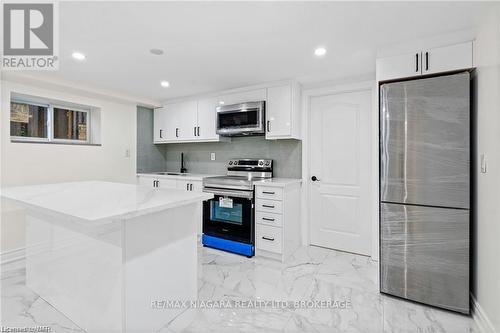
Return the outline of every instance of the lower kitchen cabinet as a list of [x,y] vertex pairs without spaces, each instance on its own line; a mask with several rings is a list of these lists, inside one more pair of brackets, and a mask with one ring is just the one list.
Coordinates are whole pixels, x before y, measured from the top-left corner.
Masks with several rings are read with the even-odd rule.
[[301,185],[300,181],[285,181],[281,182],[277,177],[270,182],[255,185],[255,255],[268,257],[283,261],[293,253],[301,244],[300,207],[300,194]]
[[177,180],[176,187],[179,189],[183,189],[187,191],[202,192],[202,181],[194,180]]
[[[167,188],[184,190],[189,191],[202,192],[202,181],[201,177],[194,179],[185,179],[186,176],[177,176],[173,175],[163,176],[158,176],[151,174],[141,174],[137,176],[137,185],[150,186],[156,188]],[[201,235],[202,231],[202,212],[201,209],[197,218],[198,222],[198,234]]]

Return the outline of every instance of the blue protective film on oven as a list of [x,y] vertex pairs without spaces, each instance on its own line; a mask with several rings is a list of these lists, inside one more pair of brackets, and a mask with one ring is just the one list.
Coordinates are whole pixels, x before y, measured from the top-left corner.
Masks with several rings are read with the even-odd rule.
[[203,234],[202,237],[202,244],[206,246],[230,252],[247,256],[254,256],[254,250],[253,245],[249,244],[242,243],[230,240],[224,239]]

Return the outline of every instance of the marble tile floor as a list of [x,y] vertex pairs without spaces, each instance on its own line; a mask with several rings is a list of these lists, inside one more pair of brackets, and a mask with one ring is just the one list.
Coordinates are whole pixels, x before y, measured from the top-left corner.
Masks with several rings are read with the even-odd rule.
[[[266,308],[186,309],[158,332],[162,333],[185,332],[396,332],[462,333],[479,331],[470,317],[429,307],[380,294],[378,290],[378,263],[366,257],[315,247],[302,247],[284,264],[276,261],[259,257],[247,258],[211,249],[199,247],[198,276],[199,300],[238,301],[297,301],[320,300],[349,301],[350,306],[346,309],[317,309],[305,307],[287,308]],[[2,267],[1,294],[1,316],[0,321],[2,326],[26,326],[49,325],[54,333],[84,332],[49,304],[25,287],[23,264],[16,263],[17,267]]]

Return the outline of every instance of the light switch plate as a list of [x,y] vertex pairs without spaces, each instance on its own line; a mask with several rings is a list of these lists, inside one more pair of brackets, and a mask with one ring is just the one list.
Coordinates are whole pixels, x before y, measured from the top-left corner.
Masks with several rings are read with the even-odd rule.
[[215,152],[212,152],[210,155],[210,157],[211,161],[215,161],[216,160],[216,156]]
[[483,153],[482,155],[481,153],[481,159],[480,157],[481,163],[481,173],[487,173],[487,156]]

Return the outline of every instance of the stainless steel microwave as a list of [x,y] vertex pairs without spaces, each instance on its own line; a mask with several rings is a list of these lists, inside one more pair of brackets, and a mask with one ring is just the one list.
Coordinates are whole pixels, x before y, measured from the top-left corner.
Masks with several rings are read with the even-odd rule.
[[216,133],[223,136],[233,136],[256,135],[265,134],[265,101],[259,101],[257,102],[249,102],[237,104],[221,106],[217,108]]

